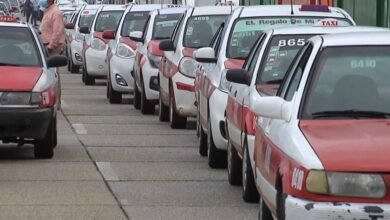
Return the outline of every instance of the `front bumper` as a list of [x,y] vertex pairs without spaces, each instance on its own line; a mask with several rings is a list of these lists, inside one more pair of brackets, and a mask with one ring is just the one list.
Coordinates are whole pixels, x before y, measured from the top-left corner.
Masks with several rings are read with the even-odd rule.
[[158,75],[158,69],[152,67],[149,62],[146,62],[142,68],[142,74],[143,80],[145,87],[145,91],[146,99],[149,100],[157,101],[159,98],[158,83],[155,83]]
[[375,220],[390,219],[390,204],[376,204],[354,203],[344,203],[322,202],[314,202],[300,199],[289,196],[287,197],[285,206],[286,208],[285,212],[286,220],[298,220],[296,219],[305,220],[326,220],[330,219],[335,220],[347,219],[350,220],[354,219],[361,220]]
[[[110,79],[113,90],[118,92],[125,93],[129,93],[133,91],[134,84],[134,80],[132,74],[131,76],[131,71],[133,71],[133,68],[134,58],[127,59],[125,58],[121,58],[117,56],[114,54],[111,58],[109,67],[111,75],[111,79]],[[116,80],[115,75],[118,74],[126,81],[127,85],[128,86],[119,85]]]
[[71,55],[72,60],[75,65],[80,65],[80,67],[83,63],[82,52],[83,42],[79,41],[73,40],[70,45]]
[[177,73],[172,77],[172,81],[174,92],[176,107],[178,112],[177,112],[180,116],[189,117],[195,117],[196,115],[195,97],[194,90],[194,78],[187,77],[180,73]]
[[32,138],[43,138],[47,131],[50,121],[53,117],[53,108],[41,109],[15,109],[17,108],[4,109],[0,108],[0,139],[5,138],[15,137]]
[[216,89],[210,97],[209,104],[209,108],[210,116],[209,120],[211,121],[212,133],[213,138],[216,148],[223,150],[227,150],[227,143],[225,127],[225,111],[227,103],[228,95],[228,94],[218,89]]
[[100,77],[106,77],[107,75],[108,69],[107,65],[105,61],[106,59],[107,49],[103,50],[95,50],[90,47],[86,50],[85,54],[85,58],[86,68],[88,72],[88,75]]

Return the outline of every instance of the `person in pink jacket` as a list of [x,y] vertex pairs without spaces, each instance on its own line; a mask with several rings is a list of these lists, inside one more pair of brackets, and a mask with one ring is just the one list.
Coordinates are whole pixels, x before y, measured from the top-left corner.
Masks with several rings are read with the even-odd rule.
[[65,31],[63,19],[63,15],[54,2],[54,0],[43,0],[41,4],[42,7],[46,7],[40,26],[41,37],[48,50],[50,56],[55,55],[59,55],[65,42]]

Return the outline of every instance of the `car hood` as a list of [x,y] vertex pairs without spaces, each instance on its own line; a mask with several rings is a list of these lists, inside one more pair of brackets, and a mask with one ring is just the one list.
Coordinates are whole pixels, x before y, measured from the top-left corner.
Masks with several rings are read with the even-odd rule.
[[40,77],[42,73],[42,68],[40,67],[0,67],[0,90],[3,91],[32,91],[32,90],[36,84]]
[[390,172],[389,156],[390,150],[390,120],[384,119],[379,120],[304,120],[300,122],[300,128],[306,138],[318,156],[323,165],[325,170],[332,171],[361,172]]

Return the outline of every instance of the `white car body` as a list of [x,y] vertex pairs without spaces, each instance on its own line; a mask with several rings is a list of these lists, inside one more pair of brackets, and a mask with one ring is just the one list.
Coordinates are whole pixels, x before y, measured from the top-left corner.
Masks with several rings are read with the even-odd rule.
[[[196,116],[195,98],[194,91],[194,84],[196,64],[192,57],[194,52],[198,47],[194,47],[195,43],[203,40],[195,38],[201,38],[203,34],[209,38],[211,37],[206,35],[214,35],[220,26],[221,25],[211,27],[211,25],[207,26],[208,30],[197,30],[193,31],[194,27],[187,28],[187,24],[189,20],[196,22],[197,21],[202,25],[207,25],[206,22],[200,23],[202,18],[207,20],[218,17],[226,19],[232,11],[232,7],[226,6],[212,6],[208,7],[197,7],[188,9],[174,34],[173,41],[175,46],[174,51],[165,51],[162,63],[160,66],[159,75],[160,103],[164,106],[160,106],[160,108],[169,107],[169,111],[171,127],[175,128],[184,127],[186,123],[187,117],[192,117]],[[179,70],[181,61],[188,64],[188,66],[194,69],[185,75]],[[184,35],[193,36],[200,35],[191,40],[193,44],[187,42],[190,46],[186,47],[184,40]]]
[[[252,104],[260,118],[255,121],[256,131],[255,161],[254,172],[257,187],[262,197],[260,206],[263,213],[268,213],[276,219],[282,214],[286,220],[300,219],[304,220],[315,219],[390,219],[389,190],[384,192],[384,196],[368,196],[372,189],[364,184],[376,184],[375,181],[357,181],[350,173],[366,176],[377,175],[385,183],[382,188],[378,185],[378,190],[389,187],[388,165],[386,156],[388,142],[387,129],[388,118],[371,116],[354,118],[352,113],[347,115],[315,117],[324,107],[332,109],[347,102],[349,97],[354,97],[358,94],[355,100],[360,100],[359,106],[354,105],[357,111],[361,108],[365,109],[376,97],[369,95],[368,89],[372,83],[376,91],[381,90],[377,97],[384,98],[387,94],[387,87],[381,84],[383,78],[388,78],[384,69],[388,63],[388,57],[383,55],[390,45],[390,33],[385,29],[374,30],[357,28],[356,33],[325,35],[311,38],[297,57],[279,90],[277,97],[262,97]],[[308,178],[314,172],[327,173],[323,180],[329,182],[327,191],[320,192],[313,190],[320,179]],[[331,62],[344,48],[371,51],[370,56],[356,52],[338,56],[340,65]],[[354,195],[357,185],[366,191],[359,196]],[[331,178],[330,173],[340,173],[338,182]],[[333,54],[327,59],[323,54],[333,49]],[[340,188],[336,194],[329,193],[331,189]],[[351,85],[357,78],[362,81],[352,87]],[[350,78],[339,85],[345,75]],[[333,78],[328,83],[324,75]],[[308,100],[314,97],[318,98],[308,104]],[[315,96],[326,93],[330,95],[324,96]],[[336,100],[338,105],[329,104]],[[351,104],[345,103],[348,109]],[[317,84],[321,79],[323,84]],[[355,184],[348,184],[355,180]]]
[[[132,74],[134,61],[135,51],[137,47],[137,43],[129,38],[130,31],[136,31],[128,27],[124,27],[125,23],[132,22],[128,19],[132,16],[138,14],[147,16],[150,11],[161,8],[161,5],[156,4],[152,4],[144,5],[129,5],[124,14],[119,24],[118,29],[115,35],[115,40],[110,41],[108,45],[107,56],[106,54],[109,71],[108,74],[108,81],[113,91],[118,94],[116,96],[121,97],[121,94],[133,92],[134,86],[134,82]],[[133,55],[126,57],[118,55],[118,47],[121,46],[128,48]],[[121,98],[117,98],[115,102],[120,102]],[[142,25],[141,29],[144,30],[144,25]]]
[[[84,57],[83,71],[83,75],[85,80],[84,83],[88,84],[90,78],[91,80],[91,84],[94,84],[94,78],[106,78],[108,71],[108,66],[106,62],[106,57],[109,40],[104,39],[102,35],[105,30],[111,30],[116,31],[119,23],[127,6],[125,5],[103,5],[98,11],[90,28],[90,33],[86,36],[83,47]],[[109,19],[100,24],[98,23],[101,16],[105,16],[104,18],[109,18]],[[110,28],[104,28],[100,25],[106,25]],[[94,45],[98,45],[95,47]]]
[[[148,21],[147,30],[143,33],[143,37],[140,43],[138,43],[134,65],[134,76],[136,84],[136,88],[141,95],[140,106],[142,113],[150,114],[154,113],[155,108],[154,104],[159,100],[158,82],[157,78],[158,74],[158,69],[163,53],[159,48],[159,43],[162,39],[154,38],[155,30],[156,27],[155,22],[158,16],[176,16],[172,18],[165,24],[172,25],[167,28],[172,28],[172,32],[177,22],[187,9],[185,8],[175,7],[177,8],[168,8],[155,10],[151,12]],[[172,33],[171,33],[165,37],[170,37]],[[155,63],[152,64],[151,59],[153,59]]]

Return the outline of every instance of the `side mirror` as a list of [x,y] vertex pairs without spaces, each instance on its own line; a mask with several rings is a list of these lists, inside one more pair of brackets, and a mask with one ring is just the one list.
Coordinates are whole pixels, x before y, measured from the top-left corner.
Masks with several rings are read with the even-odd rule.
[[65,26],[66,29],[74,29],[74,24],[72,23],[66,23]]
[[290,121],[292,113],[292,102],[288,102],[283,99],[280,97],[275,96],[272,96],[268,97],[262,97],[257,99],[253,105],[253,108],[256,114],[262,117],[270,118],[274,119],[278,119],[286,121]]
[[249,87],[251,80],[251,76],[246,70],[242,69],[231,69],[227,71],[226,78],[228,81],[236,83],[248,85]]
[[132,31],[129,36],[131,40],[138,42],[143,42],[143,32],[139,31]]
[[85,26],[84,27],[80,27],[79,32],[85,34],[89,34],[90,32],[89,27]]
[[59,55],[54,55],[56,56],[49,57],[47,61],[47,66],[48,68],[57,67],[66,66],[68,62],[67,63],[67,58],[65,56]]
[[174,45],[172,40],[163,40],[161,41],[160,41],[159,45],[159,49],[163,51],[173,51],[175,50]]
[[112,30],[107,30],[103,32],[102,36],[104,39],[108,39],[110,40],[115,39],[115,32]]
[[199,48],[195,53],[195,59],[197,62],[208,63],[215,63],[217,62],[217,58],[215,56],[215,52],[213,48],[209,47],[205,47],[203,48]]

